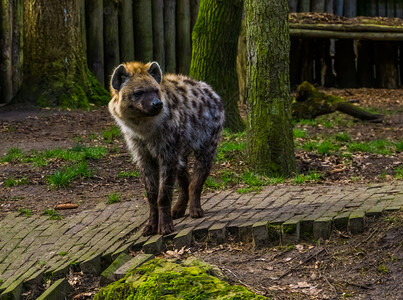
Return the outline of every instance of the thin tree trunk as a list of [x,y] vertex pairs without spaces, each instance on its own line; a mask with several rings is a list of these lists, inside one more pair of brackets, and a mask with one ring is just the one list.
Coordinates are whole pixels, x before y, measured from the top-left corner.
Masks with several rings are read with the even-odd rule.
[[164,0],[164,39],[165,61],[165,72],[172,73],[176,72],[176,13],[175,15],[176,7],[176,0]]
[[164,39],[164,19],[163,15],[164,9],[164,0],[152,0],[152,11],[153,33],[153,60],[157,61],[165,72],[165,62]]
[[309,12],[311,10],[310,5],[310,0],[299,0],[299,12]]
[[347,0],[349,1],[345,1],[344,6],[344,16],[350,18],[356,17],[357,15],[357,0]]
[[153,41],[152,18],[152,2],[149,0],[136,0],[133,2],[134,16],[134,26],[135,48],[135,59],[146,63],[153,60]]
[[298,10],[298,0],[290,0],[289,3],[290,14],[291,13],[296,13]]
[[312,0],[311,3],[311,11],[321,13],[325,12],[325,0]]
[[248,56],[247,79],[248,111],[247,133],[248,139],[248,155],[250,164],[257,172],[277,174],[284,176],[291,176],[296,170],[291,119],[291,98],[289,94],[289,53],[290,49],[288,15],[288,1],[271,0],[265,1],[245,0],[246,35]]
[[326,6],[325,11],[328,13],[333,14],[334,12],[334,0],[326,0]]
[[12,37],[13,17],[12,6],[8,0],[1,0],[0,5],[0,72],[0,105],[10,102],[13,96],[13,84],[12,80],[13,76],[12,63]]
[[343,16],[343,0],[334,0],[334,14],[339,16]]
[[359,87],[374,87],[374,60],[373,53],[374,41],[359,41],[357,47],[357,78]]
[[395,14],[397,18],[403,18],[403,1],[396,1],[396,10]]
[[[83,52],[87,53],[87,42],[86,23],[86,0],[79,0],[80,21],[80,28],[82,39]],[[24,1],[22,0],[21,0],[19,1]]]
[[119,25],[120,47],[120,57],[122,62],[126,62],[133,61],[135,56],[134,44],[133,9],[133,4],[132,0],[121,0],[120,11]]
[[191,43],[191,34],[190,30],[191,26],[190,9],[190,4],[189,0],[177,0],[177,14],[176,18],[177,22],[177,43],[176,47],[177,53],[177,71],[182,74],[189,74],[191,59],[192,50]]
[[398,82],[398,67],[397,69],[398,61],[398,57],[397,55],[398,51],[396,42],[389,42],[376,42],[374,48],[375,53],[376,77],[377,86],[380,88],[397,88]]
[[[395,0],[387,0],[387,8],[386,15],[387,17],[391,17],[391,18],[395,17],[395,7]],[[396,1],[397,2],[398,2],[400,1]]]
[[88,15],[87,22],[87,29],[88,39],[87,50],[88,64],[90,69],[95,75],[101,85],[105,86],[104,77],[105,72],[104,67],[104,54],[103,25],[103,0],[87,0],[87,11]]
[[[53,106],[89,108],[89,103],[104,104],[108,102],[110,98],[108,92],[102,87],[88,68],[85,54],[82,42],[80,12],[80,5],[79,0],[50,1],[44,0],[25,0],[24,5],[24,79],[22,87],[18,95],[18,99],[29,101],[45,106]],[[101,17],[98,21],[102,24],[102,10]]]
[[197,19],[200,4],[200,0],[190,0],[191,12],[191,33],[192,31],[194,26],[195,26]]
[[234,1],[202,0],[200,4],[200,9],[198,18],[193,31],[193,47],[191,69],[190,75],[195,78],[209,83],[221,97],[225,108],[226,116],[225,127],[233,131],[241,131],[244,127],[243,122],[240,116],[238,106],[239,95],[236,68],[237,44],[240,31],[242,12],[242,1],[238,0]]
[[119,45],[119,37],[118,14],[118,3],[114,0],[104,0],[104,59],[105,59],[104,66],[105,72],[104,76],[105,80],[105,86],[108,87],[109,86],[110,78],[115,67],[120,64]]
[[23,0],[13,0],[13,28],[12,47],[13,51],[12,52],[12,88],[12,95],[15,96],[21,87],[23,78]]
[[353,45],[353,40],[337,40],[335,46],[336,51],[335,58],[335,69],[337,76],[338,87],[343,88],[356,88],[357,84],[355,64],[355,55]]

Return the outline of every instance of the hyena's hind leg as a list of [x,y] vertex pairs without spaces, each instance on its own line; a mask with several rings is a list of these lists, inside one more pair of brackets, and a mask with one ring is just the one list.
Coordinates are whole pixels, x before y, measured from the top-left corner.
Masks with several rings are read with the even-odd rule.
[[189,199],[189,189],[190,179],[188,171],[187,163],[187,159],[183,159],[183,164],[179,165],[177,177],[179,190],[178,200],[172,210],[172,215],[173,219],[177,219],[178,218],[183,217],[186,211]]
[[204,213],[203,209],[201,207],[201,195],[204,183],[209,175],[212,165],[216,147],[213,147],[212,151],[201,150],[195,152],[195,160],[192,177],[189,188],[190,198],[189,213],[192,218],[198,218],[203,217]]

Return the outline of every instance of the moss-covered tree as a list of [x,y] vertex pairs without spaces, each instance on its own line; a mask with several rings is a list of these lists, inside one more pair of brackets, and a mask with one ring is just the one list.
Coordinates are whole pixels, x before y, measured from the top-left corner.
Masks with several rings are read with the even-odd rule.
[[24,80],[18,98],[45,106],[57,106],[88,108],[90,103],[101,104],[106,103],[109,99],[108,93],[99,83],[87,67],[86,55],[80,29],[80,0],[53,1],[39,0],[26,0],[24,5]]
[[247,126],[248,150],[250,164],[257,172],[266,173],[274,173],[286,176],[292,175],[296,169],[293,142],[291,114],[291,99],[289,93],[289,51],[290,47],[288,19],[288,0],[267,0],[263,1],[245,0],[246,37],[247,45],[247,88],[248,118]]
[[198,17],[192,33],[192,40],[193,44],[190,74],[193,78],[204,81],[210,84],[221,97],[225,108],[226,116],[225,127],[233,131],[240,131],[245,127],[239,113],[238,104],[239,95],[236,68],[237,43],[240,30],[242,13],[242,5],[243,1],[239,0],[231,1],[207,0],[201,0],[200,4]]

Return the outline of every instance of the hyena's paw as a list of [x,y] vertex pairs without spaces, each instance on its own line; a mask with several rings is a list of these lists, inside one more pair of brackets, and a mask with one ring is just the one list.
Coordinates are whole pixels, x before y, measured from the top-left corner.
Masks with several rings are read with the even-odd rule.
[[185,215],[186,207],[186,205],[184,208],[175,206],[172,210],[172,217],[173,219],[177,219],[183,217]]
[[158,227],[157,224],[149,223],[148,222],[143,230],[142,235],[144,236],[148,236],[156,234],[157,232]]
[[163,213],[160,212],[160,215],[158,227],[158,233],[162,235],[170,234],[170,233],[174,231],[174,225],[169,210],[167,211],[168,213],[166,214],[165,212]]
[[196,208],[198,207],[190,207],[189,210],[190,216],[193,218],[200,218],[204,216],[204,210],[200,207]]

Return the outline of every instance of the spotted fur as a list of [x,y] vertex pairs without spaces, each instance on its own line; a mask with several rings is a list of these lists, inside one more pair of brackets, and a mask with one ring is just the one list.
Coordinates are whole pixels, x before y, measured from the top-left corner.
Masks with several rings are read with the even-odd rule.
[[[190,198],[189,214],[195,218],[202,217],[204,213],[200,203],[200,197],[203,185],[209,174],[213,161],[224,120],[224,109],[219,97],[208,84],[190,78],[182,75],[170,74],[163,75],[159,66],[156,62],[145,64],[137,62],[130,62],[118,66],[113,73],[111,81],[111,91],[112,99],[109,104],[109,110],[121,129],[129,149],[141,171],[150,207],[150,218],[142,234],[149,235],[157,233],[168,234],[174,230],[172,218],[178,218],[184,215]],[[177,179],[179,190],[179,197],[171,213],[171,207],[173,188]],[[194,163],[192,177],[188,171],[188,158],[190,154],[194,154]]]

